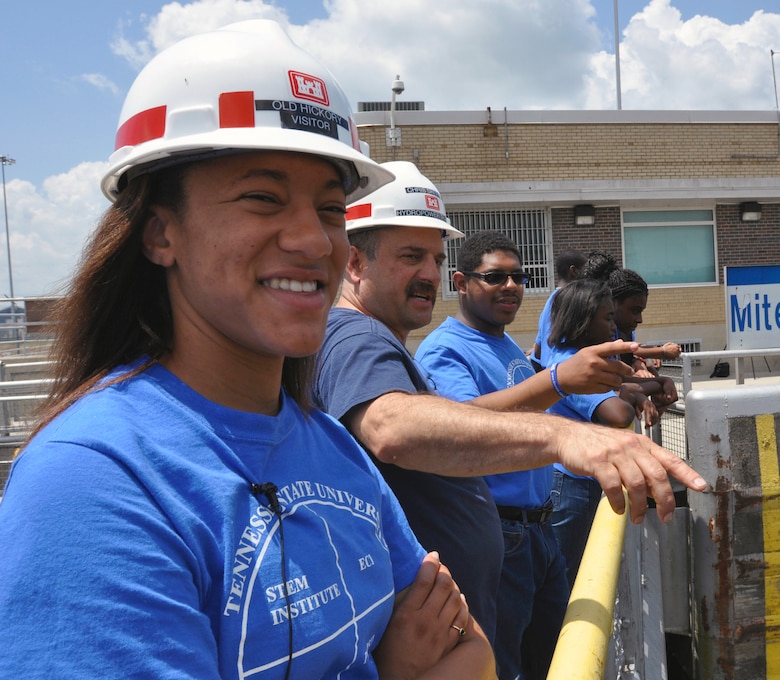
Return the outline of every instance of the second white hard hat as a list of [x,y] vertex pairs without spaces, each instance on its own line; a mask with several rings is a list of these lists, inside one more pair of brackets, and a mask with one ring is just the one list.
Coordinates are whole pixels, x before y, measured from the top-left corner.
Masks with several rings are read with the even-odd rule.
[[464,234],[452,226],[445,213],[445,208],[440,193],[433,183],[419,171],[415,164],[405,161],[392,161],[381,164],[383,168],[393,173],[396,179],[378,189],[360,201],[351,203],[348,207],[346,228],[348,232],[353,232],[382,227],[397,226],[431,228],[440,229],[444,240],[463,237]]

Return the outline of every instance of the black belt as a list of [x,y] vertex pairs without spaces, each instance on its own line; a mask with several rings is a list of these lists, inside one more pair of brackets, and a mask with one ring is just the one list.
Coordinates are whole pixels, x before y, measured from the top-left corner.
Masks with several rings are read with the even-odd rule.
[[524,509],[518,507],[497,505],[498,515],[503,519],[514,521],[520,521],[525,524],[543,524],[549,520],[553,512],[553,508],[548,506],[531,509]]

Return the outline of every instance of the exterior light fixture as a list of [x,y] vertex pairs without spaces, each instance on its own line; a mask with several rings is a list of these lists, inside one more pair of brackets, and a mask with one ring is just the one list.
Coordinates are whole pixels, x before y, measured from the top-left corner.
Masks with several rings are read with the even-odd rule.
[[595,224],[595,207],[592,205],[578,205],[574,207],[575,225],[578,226],[591,226]]
[[762,209],[760,204],[756,202],[742,202],[739,207],[742,221],[745,222],[755,222],[760,220],[761,216],[761,211]]

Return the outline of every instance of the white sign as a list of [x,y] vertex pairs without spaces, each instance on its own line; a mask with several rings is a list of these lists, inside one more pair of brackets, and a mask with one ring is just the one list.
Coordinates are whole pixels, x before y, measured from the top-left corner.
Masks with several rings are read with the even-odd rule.
[[728,350],[780,348],[780,266],[748,266],[746,267],[726,267],[724,275],[726,286],[726,318]]

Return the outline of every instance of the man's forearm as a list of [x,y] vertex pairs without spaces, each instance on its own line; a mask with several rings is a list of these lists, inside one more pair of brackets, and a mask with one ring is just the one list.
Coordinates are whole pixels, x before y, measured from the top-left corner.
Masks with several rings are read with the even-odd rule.
[[473,476],[536,468],[556,461],[554,431],[571,423],[567,420],[535,411],[525,411],[521,413],[497,412],[431,395],[390,392],[357,409],[349,415],[347,425],[353,433],[379,460],[405,468],[449,476]]
[[706,488],[706,481],[677,456],[657,445],[649,438],[625,429],[609,428],[533,411],[511,412],[496,412],[434,396],[391,392],[353,410],[343,419],[353,434],[381,460],[404,468],[450,476],[476,476],[535,468],[559,461],[575,474],[596,477],[616,513],[625,510],[622,486],[627,488],[633,522],[642,521],[647,508],[646,498],[651,495],[655,499],[657,512],[662,521],[671,521],[676,499],[668,478],[669,473],[688,487],[700,491]]

